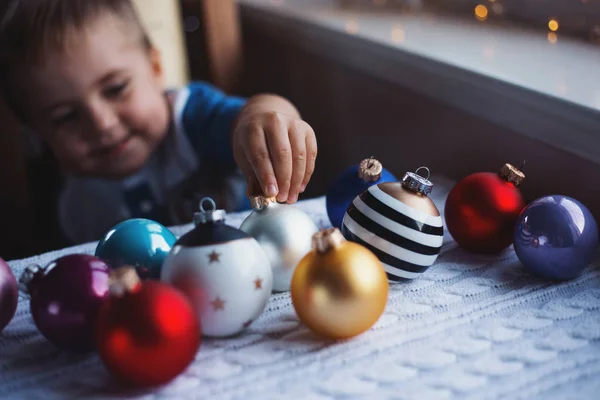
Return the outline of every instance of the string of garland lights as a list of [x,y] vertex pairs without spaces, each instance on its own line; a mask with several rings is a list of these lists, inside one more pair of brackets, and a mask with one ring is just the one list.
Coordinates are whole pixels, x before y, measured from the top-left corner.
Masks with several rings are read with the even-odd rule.
[[451,13],[458,16],[473,17],[479,22],[516,23],[546,32],[549,43],[557,43],[560,35],[575,37],[600,45],[600,0],[534,0],[526,2],[518,0],[371,0],[336,0],[340,6],[347,9],[375,9],[406,13],[434,12]]

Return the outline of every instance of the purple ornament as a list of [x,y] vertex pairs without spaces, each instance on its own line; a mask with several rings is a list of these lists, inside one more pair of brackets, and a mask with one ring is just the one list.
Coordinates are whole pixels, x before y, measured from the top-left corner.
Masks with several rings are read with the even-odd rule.
[[9,265],[0,257],[0,334],[12,319],[16,311],[18,300],[18,287],[16,279]]
[[40,332],[52,343],[59,348],[76,352],[83,352],[93,350],[94,346],[93,334],[96,315],[108,295],[110,267],[102,260],[91,255],[75,254],[62,257],[54,261],[43,269],[36,265],[28,267],[20,278],[21,290],[29,294],[31,299],[30,307],[33,319]]
[[596,221],[590,211],[580,202],[570,197],[559,195],[552,195],[537,199],[525,207],[521,212],[516,224],[513,237],[516,254],[524,267],[532,273],[542,278],[559,281],[575,278],[588,266],[596,253],[598,242],[598,229]]

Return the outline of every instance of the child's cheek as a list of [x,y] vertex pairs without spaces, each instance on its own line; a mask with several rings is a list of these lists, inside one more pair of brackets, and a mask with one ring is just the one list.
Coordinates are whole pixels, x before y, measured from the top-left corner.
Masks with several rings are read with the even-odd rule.
[[82,159],[89,155],[90,149],[90,145],[80,138],[76,136],[65,136],[67,137],[57,138],[51,145],[59,154],[70,159]]
[[161,94],[148,91],[144,93],[142,90],[137,90],[131,97],[127,103],[126,107],[120,115],[126,122],[130,129],[146,139],[154,139],[166,132],[168,121],[168,106],[166,101]]
[[91,147],[84,137],[71,130],[55,129],[50,129],[47,128],[39,130],[41,138],[47,144],[58,161],[61,165],[69,170],[80,172],[89,168],[96,162],[90,154]]

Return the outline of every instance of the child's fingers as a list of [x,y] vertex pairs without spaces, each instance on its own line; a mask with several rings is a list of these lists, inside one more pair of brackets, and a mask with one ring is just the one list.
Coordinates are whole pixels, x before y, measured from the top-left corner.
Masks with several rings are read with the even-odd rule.
[[316,138],[314,132],[311,127],[308,135],[307,135],[305,140],[306,144],[306,165],[305,172],[303,180],[300,191],[304,192],[314,172],[315,168],[316,161],[318,149]]
[[270,151],[273,167],[277,180],[279,191],[277,198],[278,202],[283,202],[287,201],[290,187],[292,172],[292,151],[288,133],[288,128],[278,116],[274,116],[272,121],[269,121],[265,126],[265,131],[268,147]]
[[305,122],[297,120],[290,124],[289,135],[292,151],[292,164],[293,168],[292,173],[290,189],[287,201],[288,203],[292,203],[296,202],[301,191],[301,187],[305,176],[307,155],[306,142],[306,133],[308,126]]
[[260,184],[263,194],[269,197],[274,197],[278,195],[279,190],[276,177],[274,172],[264,131],[259,127],[250,128],[246,138],[247,145],[244,148],[246,158],[251,166],[255,176]]

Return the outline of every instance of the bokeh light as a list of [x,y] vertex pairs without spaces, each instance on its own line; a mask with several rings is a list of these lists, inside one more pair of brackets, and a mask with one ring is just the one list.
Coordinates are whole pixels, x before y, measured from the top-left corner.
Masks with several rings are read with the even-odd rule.
[[405,34],[403,27],[399,25],[397,25],[392,28],[391,36],[393,42],[399,44],[404,42]]
[[483,48],[482,52],[484,59],[488,60],[489,61],[493,60],[495,56],[495,52],[493,47],[490,45],[485,45]]
[[359,26],[357,21],[353,19],[349,19],[351,20],[347,20],[345,24],[345,30],[346,32],[351,34],[355,34],[359,32]]
[[488,15],[488,10],[486,6],[480,4],[476,6],[474,11],[475,13],[475,17],[480,21],[484,21],[487,19]]
[[200,27],[200,23],[199,19],[195,16],[186,16],[184,19],[184,27],[185,31],[191,33],[196,31]]

